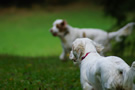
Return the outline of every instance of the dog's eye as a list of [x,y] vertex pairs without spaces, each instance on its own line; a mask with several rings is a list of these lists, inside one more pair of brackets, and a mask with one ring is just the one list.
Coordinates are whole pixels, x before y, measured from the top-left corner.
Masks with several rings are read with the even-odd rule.
[[61,26],[64,26],[66,24],[63,22],[62,21]]

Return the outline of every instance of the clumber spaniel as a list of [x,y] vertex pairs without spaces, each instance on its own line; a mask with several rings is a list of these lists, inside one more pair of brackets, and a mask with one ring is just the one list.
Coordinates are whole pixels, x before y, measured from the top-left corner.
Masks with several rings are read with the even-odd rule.
[[114,56],[110,56],[106,57],[100,56],[98,52],[101,52],[103,48],[102,46],[91,40],[87,38],[79,38],[74,41],[72,45],[72,50],[70,53],[70,59],[74,60],[74,62],[76,62],[80,64],[80,76],[82,87],[84,90],[135,90],[135,88],[133,89],[134,85],[133,82],[135,75],[135,62],[133,62],[131,67],[126,64],[121,58]]
[[126,36],[130,34],[132,30],[133,27],[132,27],[134,23],[130,23],[126,25],[122,28],[115,32],[110,32],[110,33],[103,31],[105,30],[97,29],[83,29],[75,28],[67,24],[68,23],[64,20],[59,19],[55,21],[54,20],[53,26],[50,30],[50,31],[53,35],[54,36],[58,36],[60,38],[63,50],[62,54],[60,55],[60,59],[63,60],[65,60],[68,53],[70,52],[72,43],[75,39],[85,37],[87,37],[93,40],[98,43],[102,44],[105,48],[106,47],[103,51],[103,53],[102,54],[108,51],[109,49],[110,51],[110,40],[114,39],[114,38],[118,41],[120,41],[120,36]]

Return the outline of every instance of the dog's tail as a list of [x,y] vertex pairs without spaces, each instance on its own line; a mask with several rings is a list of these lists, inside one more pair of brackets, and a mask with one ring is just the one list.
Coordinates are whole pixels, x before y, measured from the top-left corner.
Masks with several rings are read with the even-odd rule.
[[114,32],[110,32],[108,37],[109,37],[110,40],[115,38],[116,41],[121,41],[120,37],[122,36],[126,36],[130,35],[133,29],[133,27],[135,24],[134,22],[130,22],[132,23],[129,23],[123,27],[118,30],[119,31]]
[[[128,69],[126,73],[125,71],[124,79],[123,86],[129,89],[130,90],[130,89],[133,90],[134,90],[135,89],[135,87],[133,83],[133,82],[135,78],[135,60],[132,64],[132,65],[129,70]],[[133,89],[133,88],[134,88],[134,89]]]

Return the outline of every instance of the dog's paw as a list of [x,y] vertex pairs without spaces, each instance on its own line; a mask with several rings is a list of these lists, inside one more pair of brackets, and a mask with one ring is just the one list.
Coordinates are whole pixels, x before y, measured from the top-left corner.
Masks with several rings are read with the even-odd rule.
[[62,53],[59,58],[61,61],[65,61],[66,59],[66,58]]

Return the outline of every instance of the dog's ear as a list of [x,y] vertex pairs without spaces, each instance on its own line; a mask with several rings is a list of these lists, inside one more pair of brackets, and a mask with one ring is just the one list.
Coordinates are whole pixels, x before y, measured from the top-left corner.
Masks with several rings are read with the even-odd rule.
[[78,59],[81,58],[85,51],[85,49],[83,43],[80,43],[76,46],[74,46],[74,49],[77,53],[77,57]]
[[97,42],[92,41],[94,45],[95,46],[98,53],[100,53],[104,48],[101,44],[95,43]]
[[66,20],[63,20],[60,25],[63,27],[65,27],[67,23]]

